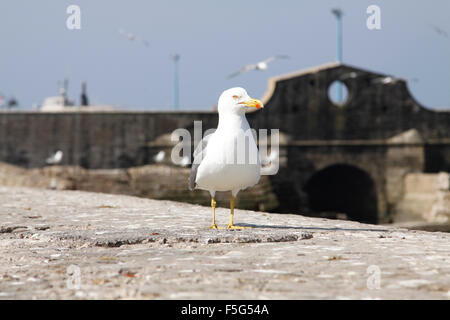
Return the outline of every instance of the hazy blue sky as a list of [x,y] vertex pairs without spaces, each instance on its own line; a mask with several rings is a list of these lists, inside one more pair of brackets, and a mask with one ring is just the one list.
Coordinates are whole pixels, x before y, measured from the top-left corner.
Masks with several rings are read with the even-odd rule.
[[[450,0],[418,1],[407,0],[371,1],[360,0],[332,1],[267,1],[245,0],[160,1],[52,0],[27,1],[21,0],[1,0],[0,5],[0,94],[17,97],[21,108],[30,108],[33,103],[41,103],[45,97],[57,94],[57,81],[68,75],[70,79],[69,96],[79,101],[81,80],[87,80],[89,97],[92,103],[114,104],[133,109],[170,109],[172,102],[173,65],[168,55],[176,52],[180,54],[180,103],[182,109],[208,109],[215,104],[221,91],[234,86],[244,86],[252,97],[262,97],[269,77],[334,61],[336,56],[336,21],[329,9],[338,6],[344,10],[344,62],[349,64],[406,78],[419,78],[418,82],[410,82],[409,86],[415,98],[427,107],[450,108]],[[292,59],[275,61],[265,72],[251,72],[230,80],[225,76],[246,64],[259,61],[274,54],[288,54]],[[366,27],[366,7],[374,3],[381,7],[382,30],[370,32]],[[81,6],[81,30],[67,30],[66,25],[66,9],[71,3]],[[149,41],[149,47],[129,41],[118,33],[119,28],[135,33]],[[449,34],[449,38],[436,33],[429,24],[438,26]]]

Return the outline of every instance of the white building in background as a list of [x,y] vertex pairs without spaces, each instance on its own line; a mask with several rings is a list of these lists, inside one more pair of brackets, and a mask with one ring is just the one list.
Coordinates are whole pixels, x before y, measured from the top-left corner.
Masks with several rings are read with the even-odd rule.
[[[87,112],[110,111],[117,111],[120,109],[111,105],[80,105],[76,106],[74,100],[67,97],[65,88],[60,88],[60,95],[45,98],[41,107],[38,111],[45,112]],[[85,82],[82,85],[82,101],[83,97],[87,102],[87,98],[85,90]]]

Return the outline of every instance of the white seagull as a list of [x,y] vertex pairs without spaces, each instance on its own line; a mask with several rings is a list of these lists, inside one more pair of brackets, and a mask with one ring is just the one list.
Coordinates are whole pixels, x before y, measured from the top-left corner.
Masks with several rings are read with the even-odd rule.
[[50,165],[58,164],[61,163],[63,156],[63,152],[61,150],[57,150],[55,154],[46,159],[46,163]]
[[165,157],[165,152],[161,150],[162,151],[160,151],[154,156],[154,160],[156,163],[160,163],[164,161]]
[[285,55],[275,55],[266,59],[255,64],[249,64],[243,67],[239,70],[229,75],[228,78],[232,78],[251,70],[266,70],[268,67],[268,63],[278,59],[288,59],[289,57]]
[[184,156],[181,160],[179,165],[183,167],[187,167],[190,163],[190,157],[188,156]]
[[124,36],[130,41],[139,41],[143,43],[146,47],[149,47],[149,43],[147,40],[143,39],[140,37],[132,33],[126,32],[125,30],[121,29],[119,29],[119,34],[123,35]]
[[219,229],[215,222],[215,209],[216,205],[215,196],[216,191],[231,191],[230,210],[230,218],[227,229],[242,229],[247,227],[235,226],[233,221],[235,201],[239,191],[255,185],[259,181],[261,172],[261,163],[257,146],[245,114],[248,111],[262,108],[263,104],[259,100],[250,98],[244,88],[232,88],[222,92],[218,102],[219,123],[215,132],[205,137],[199,144],[194,152],[194,159],[189,180],[189,190],[200,189],[209,191],[211,196],[211,205],[213,212],[212,229]]

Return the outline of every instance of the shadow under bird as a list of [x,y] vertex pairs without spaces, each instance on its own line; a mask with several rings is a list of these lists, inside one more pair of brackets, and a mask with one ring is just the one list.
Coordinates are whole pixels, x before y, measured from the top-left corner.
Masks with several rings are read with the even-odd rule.
[[[226,229],[240,229],[249,228],[234,225],[234,210],[236,197],[239,191],[253,186],[260,180],[261,172],[261,163],[257,146],[245,114],[247,112],[263,108],[262,102],[256,99],[251,99],[244,88],[232,88],[223,92],[220,97],[218,103],[219,122],[215,132],[203,138],[194,152],[194,159],[189,180],[189,190],[200,189],[209,191],[211,196],[211,205],[213,212],[211,229],[221,229],[215,223],[215,211],[216,205],[215,196],[216,192],[231,191],[230,210],[230,219]],[[239,143],[241,147],[244,140],[244,147],[239,148]]]
[[229,75],[228,78],[232,78],[237,76],[243,73],[247,72],[251,70],[265,70],[268,68],[268,64],[273,61],[279,59],[287,59],[290,57],[286,55],[274,55],[262,61],[258,62],[254,64],[249,64],[243,67],[239,70]]

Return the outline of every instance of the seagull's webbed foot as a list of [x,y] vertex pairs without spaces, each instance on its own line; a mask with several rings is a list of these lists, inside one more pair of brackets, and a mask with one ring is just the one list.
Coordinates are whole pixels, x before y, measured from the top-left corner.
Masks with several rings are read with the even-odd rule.
[[215,224],[213,224],[208,228],[211,229],[217,229],[215,230],[225,229],[222,227],[218,227],[217,224],[213,223]]

